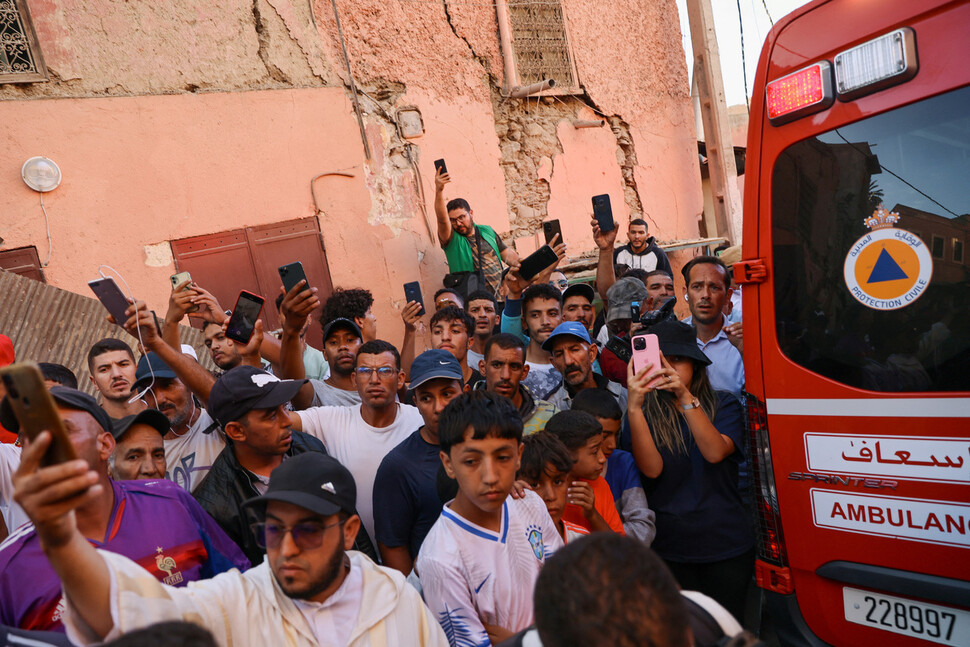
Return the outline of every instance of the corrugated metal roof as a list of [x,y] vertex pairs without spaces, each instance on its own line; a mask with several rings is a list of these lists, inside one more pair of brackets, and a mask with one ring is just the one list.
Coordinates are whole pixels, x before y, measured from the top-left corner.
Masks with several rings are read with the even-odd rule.
[[[133,348],[136,358],[140,357],[137,341],[121,328],[106,321],[107,312],[98,300],[55,287],[0,269],[0,332],[12,339],[18,361],[52,362],[61,364],[71,369],[78,378],[79,388],[96,396],[87,365],[87,353],[94,343],[106,337],[114,337],[122,340]],[[186,326],[180,326],[182,342],[195,348],[201,364],[210,371],[215,368],[205,347],[202,331]]]

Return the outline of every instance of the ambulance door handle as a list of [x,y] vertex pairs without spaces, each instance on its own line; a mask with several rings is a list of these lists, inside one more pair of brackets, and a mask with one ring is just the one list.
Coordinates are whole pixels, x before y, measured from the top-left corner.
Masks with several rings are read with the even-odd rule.
[[758,258],[759,259],[745,260],[733,264],[734,281],[738,284],[749,284],[766,282],[768,277],[768,270],[767,265],[764,259]]

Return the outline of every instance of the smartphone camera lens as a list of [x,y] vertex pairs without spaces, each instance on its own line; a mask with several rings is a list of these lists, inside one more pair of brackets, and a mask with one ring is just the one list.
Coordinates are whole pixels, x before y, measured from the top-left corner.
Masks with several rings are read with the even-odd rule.
[[634,338],[633,342],[633,346],[635,350],[641,351],[646,349],[646,343],[644,339],[637,337],[639,338]]

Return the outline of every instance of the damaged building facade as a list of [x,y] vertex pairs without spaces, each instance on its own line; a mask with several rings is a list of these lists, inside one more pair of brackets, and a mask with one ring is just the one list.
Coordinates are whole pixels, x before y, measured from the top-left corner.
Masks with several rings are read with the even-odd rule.
[[[260,291],[271,301],[279,287],[275,266],[322,248],[324,285],[371,288],[383,338],[398,339],[404,282],[420,279],[427,300],[448,269],[435,239],[433,161],[444,157],[453,180],[445,195],[469,200],[478,223],[490,225],[523,254],[534,250],[542,219],[560,219],[570,259],[591,253],[590,196],[608,193],[622,231],[631,218],[643,217],[660,241],[696,238],[703,203],[688,79],[675,0],[496,0],[229,0],[217,3],[176,0],[171,2],[0,0],[0,26],[18,19],[35,69],[0,67],[0,257],[38,265],[37,274],[52,285],[85,294],[101,263],[117,269],[135,292],[161,313],[167,305],[170,274],[187,268],[228,307],[239,288]],[[56,189],[40,196],[17,175],[25,159],[42,155],[56,162],[64,178]],[[549,90],[516,98],[516,89],[551,77],[556,84]]]

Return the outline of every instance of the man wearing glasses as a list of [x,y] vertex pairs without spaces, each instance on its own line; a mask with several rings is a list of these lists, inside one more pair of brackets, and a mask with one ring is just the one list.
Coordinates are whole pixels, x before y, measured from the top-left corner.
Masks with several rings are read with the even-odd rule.
[[40,469],[41,458],[51,439],[46,431],[25,452],[15,479],[17,497],[34,523],[48,559],[62,581],[68,606],[65,618],[71,640],[78,644],[93,644],[161,621],[186,620],[211,630],[218,644],[242,647],[270,645],[355,645],[396,644],[404,637],[412,645],[445,647],[448,639],[414,590],[397,571],[378,566],[361,553],[349,550],[361,523],[354,511],[356,492],[353,476],[333,458],[314,451],[290,458],[274,471],[266,493],[246,502],[263,521],[253,524],[253,533],[266,548],[267,560],[244,574],[235,569],[185,590],[163,585],[137,564],[121,556],[97,550],[79,533],[72,510],[99,493],[98,475],[80,460]]
[[360,405],[312,407],[292,415],[293,428],[322,440],[329,454],[350,470],[357,484],[357,511],[369,537],[374,537],[373,504],[373,488],[377,470],[385,455],[423,424],[423,419],[416,407],[397,402],[396,395],[405,384],[405,374],[401,369],[400,354],[392,344],[381,340],[372,340],[361,345],[357,353],[352,379],[361,399]]
[[[285,407],[307,380],[281,380],[253,366],[240,366],[228,371],[213,385],[209,398],[209,410],[219,423],[231,441],[214,461],[210,471],[193,495],[226,533],[243,551],[252,564],[260,564],[266,552],[251,531],[250,524],[256,519],[244,507],[245,500],[267,493],[271,472],[286,460],[307,452],[327,453],[323,445],[317,438],[292,429],[291,418]],[[376,555],[366,533],[360,533],[355,548],[376,559]]]

